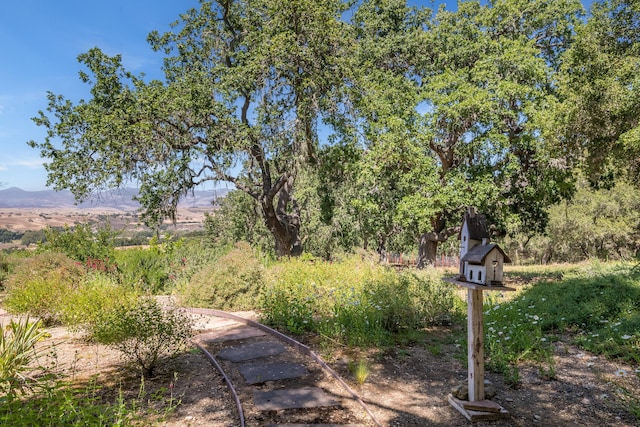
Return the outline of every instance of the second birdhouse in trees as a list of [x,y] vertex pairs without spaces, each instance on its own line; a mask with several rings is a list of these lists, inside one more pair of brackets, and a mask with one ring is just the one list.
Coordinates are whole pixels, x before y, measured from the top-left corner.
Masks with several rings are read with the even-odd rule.
[[503,285],[503,269],[504,263],[511,263],[510,259],[498,245],[490,243],[490,236],[486,218],[484,215],[476,213],[474,209],[470,208],[465,214],[460,234],[460,274],[458,280],[466,281],[484,285]]

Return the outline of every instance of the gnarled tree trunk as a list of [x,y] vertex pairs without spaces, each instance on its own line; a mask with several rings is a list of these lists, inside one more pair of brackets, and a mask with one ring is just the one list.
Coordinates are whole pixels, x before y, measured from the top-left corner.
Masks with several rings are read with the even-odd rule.
[[420,236],[418,256],[417,268],[422,269],[435,264],[438,244],[447,240],[451,236],[459,232],[460,226],[425,233]]
[[[294,177],[290,175],[278,192],[278,201],[275,207],[273,198],[268,197],[264,197],[261,203],[264,214],[264,218],[266,226],[271,232],[275,241],[275,249],[277,257],[296,256],[301,255],[303,250],[302,243],[299,235],[300,225],[300,209],[295,199],[291,194],[293,187]],[[291,212],[289,212],[289,204],[291,207]]]

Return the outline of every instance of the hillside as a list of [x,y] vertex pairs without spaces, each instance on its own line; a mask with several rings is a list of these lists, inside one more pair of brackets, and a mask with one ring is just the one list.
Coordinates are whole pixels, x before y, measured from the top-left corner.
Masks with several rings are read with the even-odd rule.
[[[124,211],[136,211],[141,206],[133,199],[137,194],[137,190],[132,188],[111,191],[102,193],[83,203],[77,204],[71,192],[67,190],[61,191],[48,190],[40,191],[26,191],[16,187],[0,190],[0,208],[106,208]],[[197,191],[192,195],[186,196],[180,204],[180,208],[211,208],[213,201],[217,198],[222,197],[229,191],[225,189],[219,189],[208,191]]]

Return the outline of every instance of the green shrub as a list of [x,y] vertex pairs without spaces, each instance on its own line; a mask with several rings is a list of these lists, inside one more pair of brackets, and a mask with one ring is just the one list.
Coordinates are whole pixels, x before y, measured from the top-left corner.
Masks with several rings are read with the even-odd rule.
[[76,331],[90,331],[97,321],[118,307],[132,305],[139,296],[138,292],[130,287],[119,284],[112,276],[94,273],[87,275],[82,285],[60,300],[58,310],[61,323]]
[[184,348],[192,333],[192,323],[189,317],[181,311],[173,309],[164,310],[155,299],[149,297],[139,299],[133,304],[122,305],[102,316],[96,322],[93,326],[92,335],[98,342],[108,345],[122,352],[123,356],[137,364],[145,377],[152,377],[161,358],[175,355]]
[[25,374],[30,368],[30,363],[38,356],[34,346],[46,333],[40,329],[40,321],[30,322],[28,317],[17,322],[11,321],[5,328],[3,324],[2,331],[0,335],[0,391],[6,395],[13,395],[23,391],[26,384],[26,378]]
[[231,251],[217,260],[214,264],[204,268],[199,272],[193,275],[187,284],[178,290],[183,305],[195,307],[207,307],[225,310],[246,310],[256,308],[259,295],[264,283],[264,268],[247,243],[238,243]]
[[6,289],[7,293],[4,303],[8,310],[17,313],[22,313],[41,318],[45,324],[51,324],[57,321],[62,301],[76,289],[80,286],[86,273],[84,268],[64,254],[54,253],[42,253],[29,258],[20,259],[13,272],[6,280]]
[[92,260],[100,260],[108,269],[111,265],[111,261],[113,257],[115,233],[107,226],[101,228],[94,232],[89,224],[80,224],[73,228],[66,226],[63,230],[59,230],[49,227],[45,231],[46,241],[40,243],[38,250],[41,252],[51,252],[64,253],[73,259],[85,263],[89,262]]
[[12,267],[12,263],[9,258],[10,257],[3,252],[0,252],[0,289],[4,289],[5,283],[6,280]]
[[168,257],[155,251],[137,248],[130,248],[114,252],[119,274],[119,280],[124,284],[155,294],[163,290],[169,281],[169,274]]

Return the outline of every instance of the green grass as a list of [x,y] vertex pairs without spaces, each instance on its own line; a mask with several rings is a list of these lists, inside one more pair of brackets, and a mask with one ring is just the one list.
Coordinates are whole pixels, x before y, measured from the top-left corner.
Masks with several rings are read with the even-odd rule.
[[611,359],[616,359],[638,365],[640,360],[640,275],[633,273],[630,265],[618,264],[602,264],[597,262],[567,269],[554,280],[543,280],[526,287],[511,300],[494,295],[485,299],[484,323],[485,327],[485,345],[488,367],[513,378],[513,382],[517,382],[517,364],[525,360],[537,363],[543,377],[552,378],[556,375],[552,355],[554,342],[560,339],[568,340],[584,349]]

